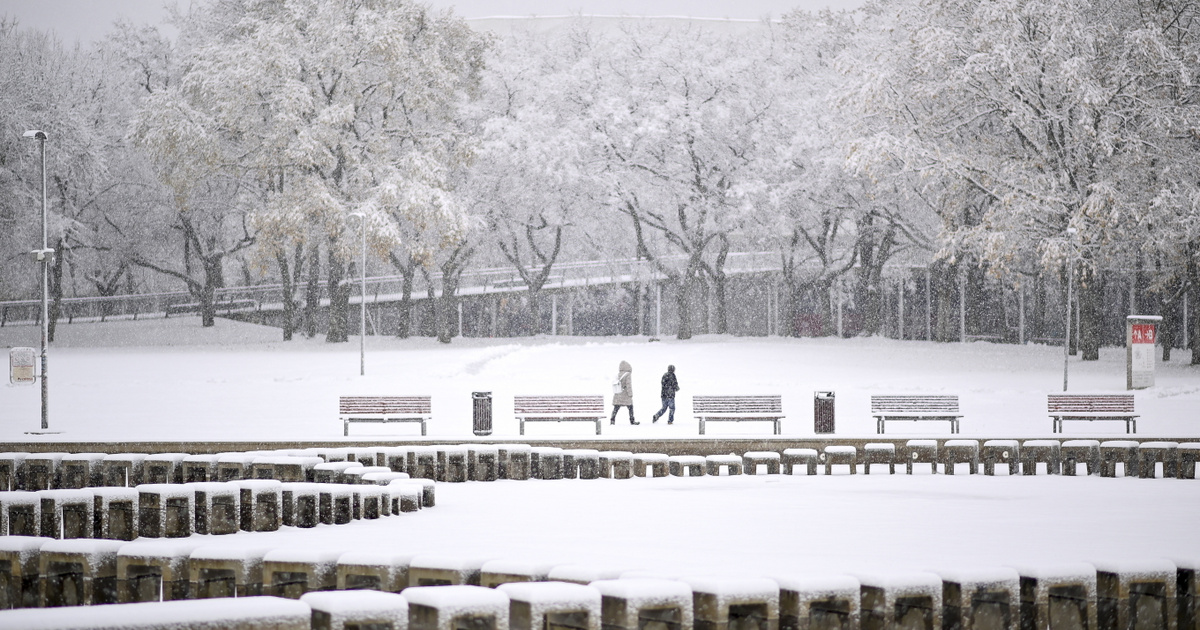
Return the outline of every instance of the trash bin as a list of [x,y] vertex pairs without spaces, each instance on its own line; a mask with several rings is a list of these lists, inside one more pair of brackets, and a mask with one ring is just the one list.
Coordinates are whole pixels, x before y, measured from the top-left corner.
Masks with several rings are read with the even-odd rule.
[[492,434],[492,399],[491,392],[472,392],[473,406],[473,431],[476,436],[486,436]]
[[835,394],[831,391],[818,391],[814,393],[814,431],[819,434],[834,433],[835,429]]

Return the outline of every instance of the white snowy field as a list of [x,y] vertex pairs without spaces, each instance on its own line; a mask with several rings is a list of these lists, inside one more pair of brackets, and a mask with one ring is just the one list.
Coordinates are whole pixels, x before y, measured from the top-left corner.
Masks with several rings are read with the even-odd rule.
[[[359,343],[328,344],[320,339],[280,342],[278,329],[220,320],[215,328],[203,329],[197,317],[159,320],[61,325],[50,351],[50,425],[60,436],[26,436],[40,426],[40,387],[0,385],[0,441],[285,440],[342,440],[342,425],[337,416],[337,396],[353,394],[432,394],[434,418],[429,427],[429,439],[452,440],[471,437],[471,391],[493,392],[495,439],[518,439],[518,424],[511,414],[513,394],[605,394],[608,399],[620,360],[633,365],[635,408],[641,426],[630,426],[622,409],[616,427],[604,426],[604,437],[698,438],[697,422],[689,415],[692,394],[782,394],[784,437],[813,437],[813,392],[836,391],[836,437],[864,438],[876,434],[869,412],[870,394],[899,393],[958,394],[962,403],[962,437],[1051,437],[1051,422],[1045,412],[1046,394],[1062,391],[1062,348],[1032,345],[934,343],[883,339],[794,339],[709,336],[681,342],[669,338],[650,343],[645,337],[595,338],[456,339],[447,346],[430,339],[367,338],[366,376],[359,376]],[[1171,364],[1159,363],[1156,387],[1137,392],[1138,436],[1200,437],[1200,368],[1188,366],[1189,352],[1177,351]],[[1125,383],[1123,349],[1105,349],[1099,362],[1070,361],[1070,392],[1123,392]],[[676,364],[681,387],[675,425],[648,422],[659,406],[659,379],[668,364]],[[594,431],[588,423],[528,424],[526,438],[588,438]],[[1114,438],[1125,433],[1123,422],[1069,422],[1063,437]],[[710,423],[706,431],[710,438],[770,436],[770,423]],[[416,424],[352,426],[351,440],[414,437]],[[948,422],[892,423],[887,428],[889,436],[946,437]],[[37,327],[0,327],[0,347],[38,346]]]
[[[836,390],[838,437],[871,437],[875,432],[866,397],[877,392],[955,392],[963,398],[963,436],[1050,436],[1044,394],[1061,390],[1061,349],[1032,346],[934,344],[873,339],[738,339],[712,336],[687,342],[610,339],[457,340],[447,347],[430,340],[369,339],[366,378],[358,376],[358,341],[333,347],[318,341],[276,342],[277,331],[223,321],[213,330],[202,330],[195,320],[64,326],[51,358],[52,427],[64,432],[55,436],[26,436],[38,423],[38,387],[0,387],[3,440],[79,440],[342,439],[335,398],[346,393],[429,393],[435,397],[431,439],[461,440],[471,436],[470,391],[494,391],[497,438],[517,438],[516,422],[508,416],[513,393],[606,393],[620,359],[634,364],[636,406],[643,426],[604,426],[605,435],[696,438],[696,424],[687,411],[693,393],[778,393],[784,395],[786,436],[812,436],[812,391]],[[916,475],[759,476],[438,484],[437,507],[386,519],[274,532],[194,537],[204,544],[258,548],[291,548],[449,555],[685,577],[702,575],[789,576],[1157,558],[1200,560],[1200,481],[1095,477],[931,475],[919,465]],[[1197,436],[1198,370],[1184,365],[1182,352],[1177,362],[1161,368],[1158,387],[1139,393],[1140,435]],[[1123,366],[1119,352],[1108,351],[1099,363],[1071,363],[1072,391],[1122,391]],[[658,377],[668,362],[677,365],[682,389],[676,426],[646,424],[657,405]],[[529,437],[588,436],[590,424],[532,425]],[[1066,437],[1123,435],[1122,424],[1068,425]],[[945,422],[924,426],[895,424],[894,436],[947,436]],[[710,435],[769,435],[768,425],[713,425]],[[36,345],[36,329],[0,329],[1,345]]]

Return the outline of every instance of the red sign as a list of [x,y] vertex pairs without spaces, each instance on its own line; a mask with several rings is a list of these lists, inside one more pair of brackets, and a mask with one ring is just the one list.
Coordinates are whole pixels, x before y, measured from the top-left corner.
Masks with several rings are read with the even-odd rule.
[[1136,344],[1155,344],[1156,340],[1156,326],[1153,324],[1133,324],[1131,327],[1131,343]]

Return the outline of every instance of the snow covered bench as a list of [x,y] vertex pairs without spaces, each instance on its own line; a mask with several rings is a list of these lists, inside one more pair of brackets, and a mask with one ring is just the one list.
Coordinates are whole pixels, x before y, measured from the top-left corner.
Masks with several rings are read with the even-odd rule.
[[520,435],[524,435],[526,422],[569,422],[573,421],[594,422],[596,427],[596,435],[600,435],[602,422],[606,415],[603,396],[581,395],[563,395],[545,396],[526,395],[514,397],[514,415],[518,419]]
[[958,395],[871,395],[871,414],[876,420],[878,434],[885,434],[885,421],[892,420],[919,421],[950,421],[951,434],[959,433],[959,420],[962,416],[959,409]]
[[1047,399],[1048,413],[1052,419],[1052,433],[1063,433],[1062,422],[1066,420],[1092,421],[1101,420],[1125,421],[1126,425],[1126,433],[1136,433],[1136,419],[1138,415],[1134,413],[1134,396],[1130,394],[1048,394]]
[[737,396],[731,395],[698,395],[692,397],[692,413],[699,421],[699,435],[705,435],[705,422],[718,421],[746,422],[761,421],[772,422],[774,435],[781,434],[781,420],[785,417],[782,412],[781,396],[770,395]]
[[339,400],[339,414],[344,423],[344,436],[348,436],[349,427],[352,422],[397,423],[415,422],[420,424],[422,437],[426,435],[427,427],[426,423],[431,417],[431,396],[342,396]]

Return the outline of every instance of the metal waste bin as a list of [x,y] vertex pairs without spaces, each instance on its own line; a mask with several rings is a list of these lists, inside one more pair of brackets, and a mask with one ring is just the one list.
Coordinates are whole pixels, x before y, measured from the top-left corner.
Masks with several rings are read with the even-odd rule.
[[831,391],[818,391],[814,393],[814,432],[818,434],[834,433],[835,429],[835,394]]
[[472,392],[473,406],[473,431],[476,436],[486,436],[492,434],[492,399],[491,392]]

